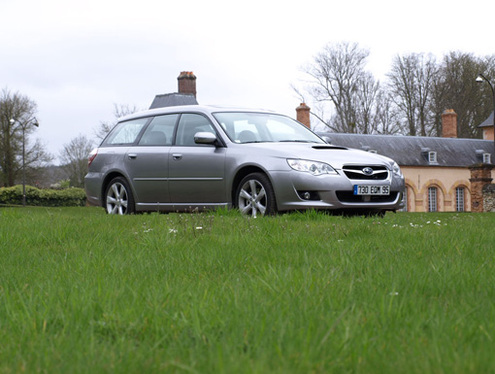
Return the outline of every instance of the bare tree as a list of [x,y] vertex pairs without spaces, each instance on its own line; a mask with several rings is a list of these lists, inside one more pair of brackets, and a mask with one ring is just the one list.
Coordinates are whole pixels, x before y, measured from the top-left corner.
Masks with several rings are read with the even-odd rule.
[[375,80],[371,73],[365,72],[358,83],[358,88],[356,94],[356,111],[357,127],[360,133],[367,134],[372,134],[377,132],[379,127],[379,118],[376,114],[377,108],[377,101],[380,91],[379,82]]
[[435,77],[438,73],[438,69],[435,59],[432,55],[416,54],[411,54],[406,56],[396,56],[392,64],[392,69],[388,76],[389,79],[388,88],[393,95],[395,103],[404,114],[408,130],[407,135],[418,135],[427,136],[431,135],[434,129],[433,122],[433,113],[430,111]]
[[70,185],[74,187],[84,187],[84,178],[87,173],[88,167],[88,156],[94,145],[88,138],[82,135],[79,135],[71,140],[68,144],[65,144],[60,154],[60,158],[62,165],[62,167],[66,172],[69,177]]
[[[38,140],[31,144],[31,137],[36,128],[33,124],[35,123],[35,116],[37,107],[36,103],[27,97],[18,93],[12,93],[4,88],[0,96],[0,181],[2,186],[12,186],[19,181],[20,175],[24,166],[29,183],[35,176],[34,169],[47,163],[52,160],[52,156],[47,153],[42,143]],[[24,163],[23,160],[23,147],[24,149]]]
[[139,110],[134,104],[133,106],[125,104],[114,104],[114,121],[102,121],[98,127],[95,131],[96,138],[102,141],[110,131],[116,124],[119,118],[139,111]]
[[360,48],[356,43],[328,44],[304,70],[310,76],[305,95],[298,88],[292,87],[302,101],[309,96],[314,101],[307,104],[313,108],[311,113],[333,131],[338,132],[373,134],[395,134],[429,136],[441,136],[441,115],[445,109],[454,109],[458,115],[458,136],[467,138],[480,137],[478,125],[486,119],[493,109],[492,94],[488,85],[479,85],[474,81],[478,73],[483,73],[495,83],[495,55],[478,58],[470,54],[454,52],[445,55],[440,64],[432,54],[416,53],[395,57],[385,85],[380,85],[365,68],[369,52]]
[[[317,108],[311,113],[324,122],[332,131],[339,132],[371,134],[388,130],[389,124],[383,125],[379,122],[383,119],[378,106],[378,99],[383,96],[381,92],[380,84],[365,68],[369,51],[361,48],[355,43],[328,44],[314,59],[313,63],[303,70],[311,77],[307,90],[309,94],[316,102],[310,106]],[[330,112],[330,118],[325,120],[325,112]],[[294,89],[299,96],[303,96],[298,90]]]
[[487,84],[480,85],[474,80],[479,73],[483,73],[495,79],[495,56],[488,56],[484,58],[480,58],[468,53],[456,52],[452,52],[444,56],[440,65],[439,76],[434,88],[432,110],[435,114],[435,124],[439,135],[441,132],[441,114],[446,109],[454,109],[457,114],[458,130],[458,136],[466,138],[476,138],[482,136],[477,126],[482,123],[493,110],[493,106],[491,90]]
[[362,49],[355,43],[340,43],[333,45],[328,45],[314,58],[314,62],[304,70],[312,79],[308,90],[313,98],[318,102],[324,102],[332,104],[332,109],[333,115],[328,124],[333,131],[340,132],[360,132],[357,127],[357,93],[364,74],[364,66],[369,53],[367,50]]
[[375,116],[378,126],[376,130],[376,134],[386,135],[403,134],[404,130],[401,124],[399,111],[394,103],[390,93],[386,91],[381,90],[377,96],[375,110]]

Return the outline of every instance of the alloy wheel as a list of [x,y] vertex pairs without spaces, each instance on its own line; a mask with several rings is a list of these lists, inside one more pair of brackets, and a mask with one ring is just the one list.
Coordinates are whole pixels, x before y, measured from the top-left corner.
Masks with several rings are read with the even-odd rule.
[[127,213],[129,201],[128,200],[128,193],[126,187],[122,183],[118,182],[114,182],[110,187],[107,192],[106,201],[106,205],[107,213],[114,214],[123,215]]

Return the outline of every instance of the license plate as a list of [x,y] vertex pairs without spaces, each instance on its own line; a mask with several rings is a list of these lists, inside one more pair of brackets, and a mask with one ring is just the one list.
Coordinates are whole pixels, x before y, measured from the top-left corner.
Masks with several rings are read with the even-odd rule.
[[390,186],[385,185],[379,186],[381,185],[354,185],[354,195],[389,195],[390,193]]

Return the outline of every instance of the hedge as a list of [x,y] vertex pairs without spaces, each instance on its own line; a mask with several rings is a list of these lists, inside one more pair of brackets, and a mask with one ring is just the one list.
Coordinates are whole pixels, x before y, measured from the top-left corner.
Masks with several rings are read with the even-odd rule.
[[[49,207],[72,206],[82,206],[86,205],[86,197],[84,189],[80,188],[72,188],[60,190],[46,189],[41,189],[31,186],[26,186],[26,205],[33,206],[45,206]],[[0,188],[0,204],[5,205],[22,205],[22,185],[17,185],[12,187]]]

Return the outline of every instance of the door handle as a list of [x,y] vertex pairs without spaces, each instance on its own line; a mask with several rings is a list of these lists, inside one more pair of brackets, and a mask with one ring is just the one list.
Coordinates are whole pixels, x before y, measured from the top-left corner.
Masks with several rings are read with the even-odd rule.
[[181,160],[182,158],[182,154],[172,154],[173,159],[176,160]]
[[128,154],[128,158],[131,159],[135,159],[137,158],[137,154],[131,153],[132,154]]

